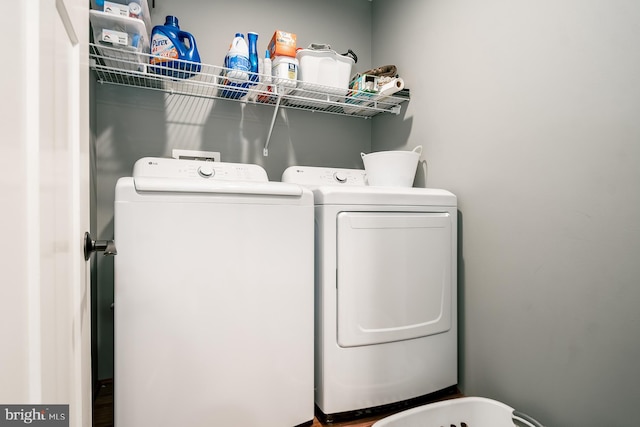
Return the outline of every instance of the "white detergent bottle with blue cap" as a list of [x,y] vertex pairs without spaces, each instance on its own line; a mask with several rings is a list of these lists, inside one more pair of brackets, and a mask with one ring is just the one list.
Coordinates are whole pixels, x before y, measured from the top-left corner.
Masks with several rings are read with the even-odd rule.
[[231,80],[240,81],[244,81],[248,80],[249,70],[250,72],[249,49],[242,33],[236,33],[236,34],[232,42],[227,55],[225,58],[225,67],[228,68],[227,73],[227,78]]

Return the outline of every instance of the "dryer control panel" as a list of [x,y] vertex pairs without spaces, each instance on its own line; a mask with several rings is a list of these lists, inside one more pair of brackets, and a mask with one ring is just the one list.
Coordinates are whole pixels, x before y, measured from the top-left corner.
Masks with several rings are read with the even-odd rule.
[[301,185],[335,185],[358,186],[366,186],[366,174],[364,170],[354,169],[332,168],[304,166],[291,166],[285,170],[282,176],[282,182],[294,183]]

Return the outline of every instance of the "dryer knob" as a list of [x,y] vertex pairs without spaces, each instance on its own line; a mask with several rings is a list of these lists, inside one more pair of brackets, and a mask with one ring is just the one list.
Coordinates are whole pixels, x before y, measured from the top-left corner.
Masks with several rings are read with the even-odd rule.
[[213,165],[207,164],[205,162],[205,164],[199,167],[198,168],[198,172],[200,176],[207,178],[212,177],[214,174],[214,170],[212,166]]
[[347,181],[347,176],[342,172],[335,172],[334,175],[333,174],[335,180],[340,183],[346,183]]

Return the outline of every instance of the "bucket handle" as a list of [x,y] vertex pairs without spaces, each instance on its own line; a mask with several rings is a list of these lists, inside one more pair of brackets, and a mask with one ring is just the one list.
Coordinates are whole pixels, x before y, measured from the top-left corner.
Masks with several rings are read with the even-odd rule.
[[528,415],[518,411],[513,411],[512,415],[512,419],[528,427],[545,427],[541,423],[532,417]]
[[[416,153],[420,155],[422,154],[422,146],[420,145],[416,147],[411,151],[415,153]],[[360,153],[360,154],[363,159],[367,155],[363,152]]]

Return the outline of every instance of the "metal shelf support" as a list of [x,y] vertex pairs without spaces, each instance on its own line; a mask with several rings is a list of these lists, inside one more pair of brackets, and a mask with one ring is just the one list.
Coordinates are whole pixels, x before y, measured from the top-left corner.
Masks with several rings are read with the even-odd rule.
[[272,134],[275,122],[276,121],[282,97],[281,95],[278,95],[273,114],[268,133],[263,150],[263,156],[266,157],[268,156],[268,148]]

